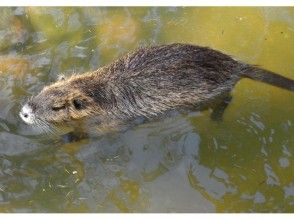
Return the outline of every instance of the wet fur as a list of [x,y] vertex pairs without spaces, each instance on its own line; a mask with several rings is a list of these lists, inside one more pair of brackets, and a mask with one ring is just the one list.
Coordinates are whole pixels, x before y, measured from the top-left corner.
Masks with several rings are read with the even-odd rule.
[[[74,75],[67,78],[62,77],[58,82],[43,89],[40,94],[31,100],[31,105],[39,105],[53,100],[57,106],[59,101],[68,106],[66,117],[51,117],[48,112],[42,117],[51,123],[59,123],[82,119],[90,119],[99,124],[98,129],[119,127],[123,123],[132,121],[137,118],[152,119],[164,114],[170,110],[197,109],[201,110],[206,108],[215,106],[225,99],[238,81],[243,77],[247,77],[268,83],[288,89],[293,90],[294,81],[257,67],[234,60],[229,56],[206,47],[184,44],[173,44],[139,49],[135,52],[129,53],[110,64],[95,71],[79,75]],[[78,103],[79,109],[73,107],[73,100]]]

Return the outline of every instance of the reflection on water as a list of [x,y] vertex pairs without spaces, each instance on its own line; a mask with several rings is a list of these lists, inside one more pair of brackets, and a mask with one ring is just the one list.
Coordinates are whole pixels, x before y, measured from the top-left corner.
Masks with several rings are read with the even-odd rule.
[[28,127],[21,122],[18,116],[20,105],[31,95],[36,93],[45,85],[55,80],[58,74],[69,74],[91,70],[110,62],[118,56],[139,46],[173,42],[186,42],[209,46],[226,52],[245,61],[258,64],[294,79],[293,51],[294,8],[51,8],[0,8],[0,193],[0,212],[294,212],[294,167],[293,162],[294,146],[293,129],[294,93],[248,80],[242,80],[233,91],[233,100],[226,111],[222,122],[211,121],[209,111],[183,116],[176,116],[152,123],[144,124],[119,134],[64,144],[48,137],[30,136]]

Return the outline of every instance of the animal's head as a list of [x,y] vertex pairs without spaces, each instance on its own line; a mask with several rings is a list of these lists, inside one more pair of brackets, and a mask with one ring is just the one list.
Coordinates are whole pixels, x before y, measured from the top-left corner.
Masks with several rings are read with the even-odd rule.
[[91,94],[87,93],[85,87],[83,80],[79,79],[79,77],[72,77],[68,79],[62,77],[59,80],[51,85],[44,87],[41,92],[37,95],[30,98],[28,102],[23,106],[20,112],[20,116],[24,122],[28,124],[40,126],[51,124],[59,124],[76,120],[82,119],[91,115],[96,112],[97,112],[98,106]]

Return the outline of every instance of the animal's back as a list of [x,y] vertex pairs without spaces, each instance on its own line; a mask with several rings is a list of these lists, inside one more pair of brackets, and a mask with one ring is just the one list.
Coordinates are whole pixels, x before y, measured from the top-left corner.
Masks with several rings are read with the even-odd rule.
[[238,78],[239,80],[240,63],[234,60],[229,56],[222,53],[205,47],[183,44],[173,44],[147,48],[143,48],[128,54],[109,66],[107,72],[111,81],[116,81],[118,85],[123,85],[119,90],[124,90],[127,96],[128,90],[132,90],[133,99],[126,100],[141,100],[144,107],[144,111],[152,113],[164,111],[172,106],[178,106],[195,104],[212,99],[225,91],[230,91]]

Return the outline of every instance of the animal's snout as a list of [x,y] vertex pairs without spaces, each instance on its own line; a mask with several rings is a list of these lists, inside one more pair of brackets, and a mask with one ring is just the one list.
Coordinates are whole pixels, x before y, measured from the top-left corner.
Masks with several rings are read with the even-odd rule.
[[34,123],[34,119],[35,117],[33,113],[32,108],[27,104],[23,106],[19,114],[21,118],[24,122],[28,124],[32,124]]

